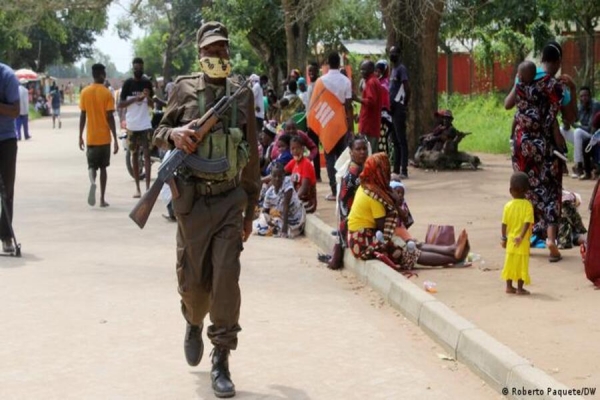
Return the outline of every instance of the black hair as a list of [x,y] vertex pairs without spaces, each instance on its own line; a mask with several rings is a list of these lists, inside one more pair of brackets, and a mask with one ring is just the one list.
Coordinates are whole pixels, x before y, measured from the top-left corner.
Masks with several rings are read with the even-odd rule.
[[295,93],[296,93],[297,89],[297,82],[294,80],[290,80],[288,84],[288,88],[290,92]]
[[262,82],[266,82],[265,83],[269,81],[269,80],[268,76],[264,75],[261,75],[259,79],[261,83]]
[[328,59],[328,63],[330,68],[333,69],[339,69],[341,61],[340,55],[336,52],[333,52],[329,54]]
[[562,56],[562,48],[559,43],[555,41],[550,41],[552,42],[547,43],[543,49],[542,54],[542,62],[557,62],[561,60]]
[[284,142],[288,147],[289,149],[291,139],[291,135],[287,134],[283,134],[276,140]]
[[280,171],[285,174],[285,165],[284,167],[283,163],[277,162],[273,162],[271,166],[271,174],[276,171]]
[[510,183],[510,188],[521,193],[524,193],[528,191],[530,187],[528,175],[523,172],[516,172],[511,176]]
[[91,68],[93,78],[98,78],[103,74],[105,74],[105,67],[104,65],[100,63],[95,63],[97,64],[93,64]]
[[143,59],[140,57],[135,57],[132,62],[132,64],[142,64],[143,66],[144,62]]
[[304,146],[304,142],[301,137],[297,136],[292,136],[290,139],[290,145],[292,142],[295,143],[299,144],[303,146]]
[[367,143],[367,139],[364,135],[358,134],[350,137],[347,144],[350,149],[353,150],[356,142],[361,141],[365,141],[363,142]]
[[588,92],[590,94],[591,94],[591,90],[590,87],[586,86],[582,86],[579,88],[579,92],[584,91],[584,90]]
[[318,69],[318,63],[315,61],[311,61],[310,63],[309,61],[309,66],[310,66],[314,67]]

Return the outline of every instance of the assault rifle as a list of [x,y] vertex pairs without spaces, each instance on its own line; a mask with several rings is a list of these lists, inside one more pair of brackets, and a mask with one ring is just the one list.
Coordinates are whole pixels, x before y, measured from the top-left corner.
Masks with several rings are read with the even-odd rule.
[[[173,198],[180,197],[173,180],[174,172],[182,165],[186,165],[198,170],[205,172],[218,173],[227,171],[229,168],[229,164],[226,158],[211,160],[205,159],[194,154],[188,154],[180,149],[174,149],[162,162],[158,170],[157,178],[147,192],[142,196],[129,215],[129,216],[142,230],[146,223],[163,186],[166,182],[171,187]],[[247,86],[249,80],[247,80],[230,96],[224,96],[198,120],[189,127],[195,131],[193,139],[195,143],[200,143],[204,138],[217,123],[222,116]]]

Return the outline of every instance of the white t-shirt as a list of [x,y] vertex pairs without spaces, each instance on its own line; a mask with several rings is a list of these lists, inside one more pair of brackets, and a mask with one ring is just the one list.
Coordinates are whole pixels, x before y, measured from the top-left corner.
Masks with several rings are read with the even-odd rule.
[[330,69],[325,75],[320,78],[322,82],[326,89],[333,93],[340,101],[343,105],[347,100],[352,100],[352,92],[351,81],[345,76],[337,69]]
[[259,110],[260,111],[255,111],[255,115],[258,118],[264,119],[264,107],[263,90],[259,82],[257,82],[253,85],[252,89],[254,96],[254,102],[255,110],[258,106]]
[[[148,102],[146,98],[141,102],[135,102],[131,104],[127,107],[126,116],[126,125],[128,130],[133,131],[140,131],[147,130],[152,128],[151,121],[149,113],[149,109]],[[137,96],[128,96],[127,99],[133,98]]]
[[21,116],[28,115],[29,111],[29,95],[28,91],[25,87],[20,85],[19,87],[20,105],[20,114]]

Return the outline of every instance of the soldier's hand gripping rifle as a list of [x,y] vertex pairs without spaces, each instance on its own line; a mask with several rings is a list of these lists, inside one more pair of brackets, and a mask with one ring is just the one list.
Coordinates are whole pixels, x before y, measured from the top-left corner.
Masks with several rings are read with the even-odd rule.
[[[158,170],[157,178],[147,192],[142,196],[129,215],[130,218],[142,229],[143,229],[164,184],[168,183],[172,189],[173,199],[179,196],[173,181],[173,177],[176,170],[183,164],[200,169],[205,172],[212,172],[216,173],[228,171],[229,167],[228,159],[210,160],[204,159],[194,154],[188,154],[180,149],[174,149],[162,162]],[[196,122],[189,128],[195,130],[194,141],[200,143],[220,118],[247,87],[249,80],[247,80],[230,96],[224,96]]]

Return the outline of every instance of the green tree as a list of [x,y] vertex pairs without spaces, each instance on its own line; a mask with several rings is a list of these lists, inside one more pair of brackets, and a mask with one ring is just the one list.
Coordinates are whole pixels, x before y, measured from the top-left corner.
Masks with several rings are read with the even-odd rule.
[[333,0],[328,7],[323,10],[315,17],[311,25],[308,42],[313,53],[317,54],[322,47],[323,54],[327,54],[331,51],[338,51],[342,49],[341,40],[378,39],[383,39],[385,35],[383,28],[383,22],[380,15],[377,0]]
[[397,46],[401,49],[403,62],[408,70],[411,93],[408,110],[407,138],[409,146],[409,153],[414,155],[420,135],[430,130],[433,125],[434,112],[437,108],[437,91],[438,35],[441,22],[441,17],[445,4],[445,0],[380,0],[381,10],[387,33],[387,39],[388,47]]
[[491,71],[494,62],[512,63],[516,67],[532,50],[536,53],[540,51],[548,40],[554,36],[551,26],[553,15],[553,0],[510,0],[498,1],[476,0],[449,0],[443,19],[441,31],[442,41],[452,38],[476,44],[474,48],[475,57],[481,66]]
[[284,17],[284,27],[286,39],[287,67],[287,71],[297,68],[303,70],[307,63],[308,47],[308,39],[313,20],[333,3],[329,0],[281,0],[282,9]]
[[120,36],[128,39],[131,28],[131,17],[133,17],[138,25],[147,31],[148,35],[157,43],[146,47],[154,47],[160,51],[153,53],[153,57],[161,56],[161,74],[167,81],[177,70],[186,69],[187,54],[195,43],[196,33],[202,21],[201,8],[205,2],[201,0],[137,0],[131,6],[129,11],[130,17],[119,22]]
[[108,0],[83,0],[74,5],[72,1],[64,0],[56,0],[49,2],[35,2],[31,0],[18,1],[14,0],[9,0],[0,11],[0,58],[16,68],[26,66],[39,71],[43,71],[47,65],[56,61],[71,63],[82,57],[91,54],[95,35],[106,28]]
[[584,60],[584,64],[576,78],[578,84],[589,86],[593,91],[595,83],[595,58],[594,53],[596,37],[596,33],[595,29],[600,23],[600,3],[597,1],[573,1],[569,2],[559,2],[551,3],[555,8],[554,10],[556,19],[562,22],[564,30],[570,31],[575,30],[574,38],[578,44],[581,59]]
[[[278,88],[278,82],[285,76],[286,66],[286,38],[283,26],[283,12],[281,6],[281,0],[214,0],[210,8],[206,7],[202,10],[206,20],[219,20],[227,26],[230,32],[246,37],[257,58],[262,61],[262,66],[256,66],[259,71],[267,71],[268,77],[274,88]],[[237,42],[231,42],[233,51],[240,51],[235,46]],[[251,60],[251,56],[247,55],[242,57]],[[243,40],[238,43],[243,44]]]

